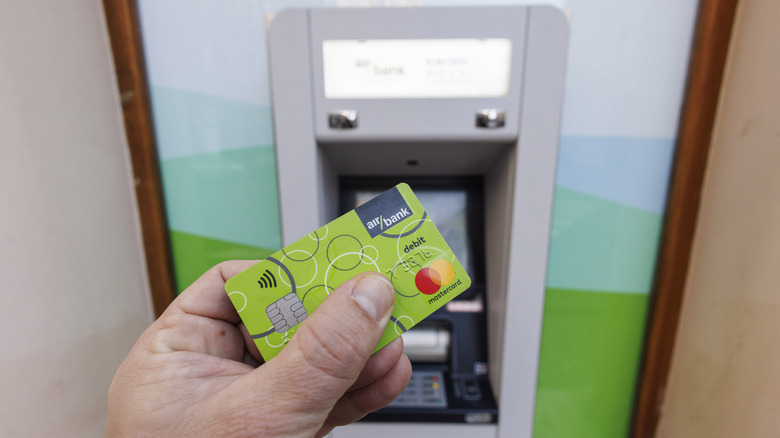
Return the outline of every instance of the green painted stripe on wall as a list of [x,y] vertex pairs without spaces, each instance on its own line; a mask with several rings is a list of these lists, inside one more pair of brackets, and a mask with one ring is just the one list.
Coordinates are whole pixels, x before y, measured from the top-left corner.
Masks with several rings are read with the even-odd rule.
[[587,292],[572,290],[548,289],[546,294],[534,431],[534,438],[623,438],[628,436],[636,382],[643,341],[645,323],[648,305],[648,295],[607,292]]
[[556,187],[547,286],[551,288],[646,294],[650,292],[663,216],[566,188]]
[[170,233],[172,249],[174,260],[176,279],[179,292],[181,292],[210,268],[219,263],[229,260],[261,260],[272,254],[275,250],[233,243],[172,230]]
[[262,248],[281,248],[280,227],[274,149],[270,146],[258,146],[248,148],[222,151],[164,160],[160,162],[168,222],[170,229],[195,235]]

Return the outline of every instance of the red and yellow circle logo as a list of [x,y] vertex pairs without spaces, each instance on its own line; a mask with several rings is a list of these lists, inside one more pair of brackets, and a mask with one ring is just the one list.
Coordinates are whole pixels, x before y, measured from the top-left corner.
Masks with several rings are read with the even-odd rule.
[[435,294],[443,285],[447,285],[453,280],[454,274],[454,270],[451,264],[447,261],[443,259],[439,259],[434,261],[431,265],[418,271],[415,277],[415,284],[417,288],[421,293],[429,295]]

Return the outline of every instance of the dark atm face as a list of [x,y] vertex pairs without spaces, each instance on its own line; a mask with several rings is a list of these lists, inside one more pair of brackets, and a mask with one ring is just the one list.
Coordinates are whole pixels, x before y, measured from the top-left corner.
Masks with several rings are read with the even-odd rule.
[[447,177],[411,178],[341,177],[340,182],[340,210],[343,214],[400,182],[408,183],[461,263],[472,278],[472,287],[404,334],[404,350],[412,362],[413,370],[412,379],[403,394],[387,407],[366,417],[365,421],[397,421],[495,423],[497,419],[496,403],[488,379],[485,287],[483,194],[482,177]]

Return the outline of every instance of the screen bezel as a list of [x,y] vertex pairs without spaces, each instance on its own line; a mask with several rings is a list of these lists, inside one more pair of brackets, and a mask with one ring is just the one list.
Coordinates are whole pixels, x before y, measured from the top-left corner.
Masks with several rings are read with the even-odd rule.
[[[323,92],[326,99],[442,99],[469,98],[504,98],[509,94],[512,75],[512,40],[507,38],[384,38],[380,39],[327,39],[322,41],[323,81]],[[432,70],[448,70],[449,75],[441,76],[435,85],[421,88],[420,79],[421,69],[430,74]],[[378,77],[366,73],[374,70],[388,71],[387,78],[393,78],[384,82]],[[439,55],[449,59],[430,59],[437,52],[457,52],[448,56]],[[451,76],[457,71],[475,75],[467,79]],[[456,60],[466,67],[454,68],[451,63]],[[426,58],[426,67],[422,67],[422,58]],[[381,64],[390,60],[395,61],[390,64]],[[451,81],[449,88],[444,85]]]
[[484,221],[483,186],[483,178],[479,176],[440,176],[432,177],[372,176],[341,176],[339,180],[339,214],[343,214],[355,208],[358,192],[365,191],[374,191],[383,192],[402,182],[407,183],[413,191],[436,190],[448,190],[461,191],[466,194],[466,231],[469,235],[469,250],[474,272],[469,272],[472,282],[471,291],[482,291],[485,287]]

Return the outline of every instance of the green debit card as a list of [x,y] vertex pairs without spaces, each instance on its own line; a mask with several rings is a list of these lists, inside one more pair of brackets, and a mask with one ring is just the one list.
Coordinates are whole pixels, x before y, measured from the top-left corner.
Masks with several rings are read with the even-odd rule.
[[265,360],[270,360],[284,348],[299,326],[335,288],[361,272],[374,271],[385,274],[395,288],[396,302],[390,321],[377,346],[378,350],[418,323],[469,287],[471,280],[408,185],[402,183],[379,195],[263,260],[227,281],[226,291]]

